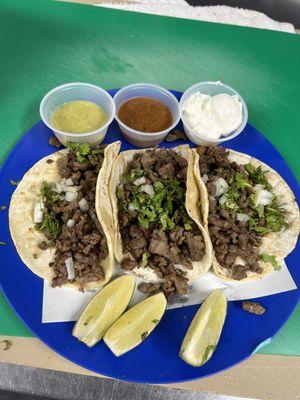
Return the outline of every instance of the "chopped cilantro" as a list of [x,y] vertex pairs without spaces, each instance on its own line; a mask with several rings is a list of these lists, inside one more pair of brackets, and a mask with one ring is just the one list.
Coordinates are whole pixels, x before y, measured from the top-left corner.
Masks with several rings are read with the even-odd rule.
[[[156,223],[160,224],[163,230],[169,230],[174,228],[176,224],[187,225],[187,230],[192,228],[193,221],[190,219],[184,206],[185,202],[185,185],[174,179],[158,181],[153,184],[155,193],[153,197],[141,190],[139,186],[133,188],[129,197],[125,199],[122,186],[117,189],[118,206],[120,211],[133,212],[137,213],[137,218],[140,226],[145,229],[149,228],[151,223]],[[122,183],[131,182],[140,177],[144,170],[132,169],[122,177]]]
[[185,223],[184,225],[184,229],[187,230],[191,230],[192,228],[191,224],[189,223]]
[[0,245],[4,245],[3,246],[7,245],[7,243],[3,241],[0,241]]
[[148,252],[144,252],[142,256],[142,264],[141,262],[142,267],[146,267],[148,263],[148,258],[149,260],[150,254]]
[[265,254],[261,254],[260,257],[262,261],[267,263],[267,262],[271,263],[276,271],[277,271],[281,269],[281,266],[276,259],[275,256],[264,253]]
[[50,211],[50,212],[45,213],[43,217],[43,222],[41,223],[36,224],[35,226],[38,231],[46,231],[50,234],[52,239],[52,242],[54,245],[61,231],[60,221],[56,218],[54,211]]
[[147,338],[148,334],[148,331],[146,331],[142,333],[141,336],[141,340],[143,341]]
[[252,186],[248,180],[246,178],[241,172],[237,172],[235,177],[236,183],[237,188],[242,189],[247,188],[245,187],[249,187],[251,188]]
[[249,163],[245,165],[245,168],[248,173],[249,177],[249,179],[254,185],[257,184],[262,184],[266,190],[271,189],[273,188],[267,180],[265,174],[269,171],[263,171],[261,166],[260,166],[256,168],[250,163]]
[[6,206],[5,205],[1,205],[0,207],[0,211],[2,211],[6,209]]
[[89,144],[87,143],[74,143],[70,142],[68,143],[67,143],[66,147],[75,153],[77,161],[83,163],[88,161],[87,155],[91,154],[91,148]]
[[153,324],[158,324],[160,321],[161,320],[155,319],[151,321]]
[[21,182],[18,180],[16,181],[11,179],[10,182],[10,184],[14,186],[19,186],[17,185]]
[[207,361],[209,356],[213,353],[216,347],[216,345],[208,345],[206,349],[202,358],[202,360],[201,365],[202,365]]
[[43,181],[42,186],[40,190],[40,195],[42,199],[46,205],[51,207],[57,203],[59,199],[59,194],[53,191],[47,182]]

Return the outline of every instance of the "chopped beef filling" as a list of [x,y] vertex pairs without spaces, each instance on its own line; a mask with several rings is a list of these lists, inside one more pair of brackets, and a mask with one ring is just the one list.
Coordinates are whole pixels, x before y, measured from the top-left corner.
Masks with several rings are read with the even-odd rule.
[[185,295],[188,290],[188,280],[185,271],[175,267],[179,264],[188,269],[193,269],[192,262],[201,260],[205,253],[205,247],[202,235],[194,221],[189,217],[185,208],[186,179],[187,171],[187,161],[175,152],[168,149],[152,149],[142,153],[136,153],[129,165],[117,190],[118,204],[118,216],[123,248],[123,252],[128,255],[121,263],[123,270],[132,270],[137,267],[147,267],[152,269],[163,282],[155,284],[145,283],[139,286],[142,292],[151,294],[162,290],[169,300],[173,295]]
[[184,132],[178,129],[175,129],[169,133],[165,139],[168,142],[173,142],[179,139],[185,140],[187,139],[186,136]]
[[242,305],[243,310],[257,315],[261,315],[265,313],[266,309],[259,303],[257,302],[248,301],[244,301],[243,300]]
[[[43,222],[36,225],[37,229],[43,232],[48,241],[44,240],[38,245],[40,249],[45,250],[51,246],[55,246],[55,258],[49,265],[53,268],[54,274],[52,286],[60,286],[68,282],[78,282],[82,291],[86,283],[101,280],[104,276],[100,261],[107,257],[108,251],[106,239],[96,214],[95,207],[95,196],[97,176],[103,162],[103,148],[92,150],[87,146],[78,148],[74,145],[68,152],[66,156],[59,158],[57,162],[60,176],[64,185],[60,184],[55,185],[44,182],[41,191],[41,198],[44,204]],[[70,279],[65,261],[71,258],[75,277]]]
[[[49,139],[48,143],[52,146],[56,147],[58,148],[62,146],[62,145],[59,141],[55,135],[52,135]],[[49,161],[48,159],[47,163]]]
[[[235,162],[231,162],[228,157],[229,153],[223,147],[208,147],[200,146],[196,149],[200,157],[200,172],[208,190],[209,208],[208,228],[217,260],[222,267],[226,269],[229,275],[236,280],[241,280],[247,277],[248,271],[260,274],[264,271],[259,262],[272,259],[276,263],[275,257],[268,255],[260,255],[260,248],[263,235],[269,232],[277,232],[288,227],[284,220],[284,211],[277,205],[276,198],[271,192],[272,188],[265,176],[266,171],[262,171],[261,167],[255,168],[251,164],[239,165]],[[263,194],[264,205],[259,201]]]

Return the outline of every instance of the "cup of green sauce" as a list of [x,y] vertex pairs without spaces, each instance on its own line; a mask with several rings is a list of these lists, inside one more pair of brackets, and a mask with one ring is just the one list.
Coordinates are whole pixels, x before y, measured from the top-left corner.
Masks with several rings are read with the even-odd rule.
[[102,142],[106,134],[108,128],[115,116],[116,111],[114,101],[108,92],[98,86],[86,83],[77,82],[75,83],[70,83],[59,86],[53,89],[45,95],[40,104],[40,114],[43,121],[53,132],[61,143],[65,145],[69,142],[88,143],[92,145],[96,145]]

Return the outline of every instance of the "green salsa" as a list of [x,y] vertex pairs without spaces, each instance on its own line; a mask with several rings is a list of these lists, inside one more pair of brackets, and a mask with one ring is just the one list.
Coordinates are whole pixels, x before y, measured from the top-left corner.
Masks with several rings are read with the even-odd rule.
[[76,133],[80,134],[94,131],[98,129],[105,124],[108,118],[104,110],[98,105],[89,101],[79,100],[65,103],[55,109],[52,114],[50,121],[54,129],[56,129],[68,133]]

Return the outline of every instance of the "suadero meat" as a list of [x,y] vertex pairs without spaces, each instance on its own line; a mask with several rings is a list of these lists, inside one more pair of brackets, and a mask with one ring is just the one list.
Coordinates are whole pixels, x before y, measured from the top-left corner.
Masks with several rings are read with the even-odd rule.
[[[77,161],[74,153],[70,149],[67,155],[58,159],[57,164],[61,178],[72,178],[75,185],[79,186],[78,196],[76,200],[69,202],[60,199],[52,209],[57,219],[61,224],[61,232],[57,239],[55,246],[55,258],[49,265],[54,271],[54,276],[52,282],[52,286],[60,286],[68,282],[68,275],[65,263],[66,258],[72,257],[74,263],[75,277],[75,281],[79,283],[82,289],[85,283],[97,281],[105,276],[100,264],[102,260],[106,258],[108,254],[107,242],[100,223],[97,217],[95,209],[95,194],[97,177],[103,161],[103,156],[101,153],[88,156],[88,162],[81,163]],[[82,211],[78,204],[80,198],[85,198],[88,202],[89,207],[88,212]],[[39,244],[40,248],[45,249],[50,245],[44,241]],[[70,220],[74,220],[74,225],[70,227],[66,224]],[[44,231],[45,236],[48,237],[47,231]]]
[[261,315],[265,313],[266,309],[259,303],[257,302],[248,301],[244,301],[243,300],[242,305],[243,310],[257,315]]
[[[188,281],[185,271],[180,270],[177,265],[182,265],[188,269],[193,269],[192,261],[200,261],[205,253],[205,247],[202,235],[195,223],[187,230],[182,226],[178,225],[171,229],[163,229],[159,222],[151,223],[148,229],[142,228],[138,219],[138,212],[121,207],[118,212],[119,226],[122,240],[123,252],[131,255],[122,261],[121,265],[124,270],[131,270],[142,265],[146,266],[154,270],[156,274],[162,281],[161,283],[147,283],[139,285],[140,290],[148,294],[163,291],[169,300],[174,295],[185,295],[188,290]],[[147,183],[151,185],[158,181],[171,180],[176,179],[181,186],[185,189],[188,162],[184,158],[170,149],[160,149],[158,150],[149,150],[141,154],[135,154],[126,171],[129,177],[132,170],[142,170]],[[133,193],[136,187],[132,182],[127,180],[123,184],[124,197],[129,203],[134,200]]]
[[[249,229],[244,222],[240,222],[236,220],[236,212],[229,209],[221,208],[216,197],[216,187],[214,181],[220,177],[228,181],[235,179],[237,171],[244,176],[245,172],[245,167],[234,162],[230,162],[228,158],[229,153],[224,148],[218,147],[206,147],[200,146],[196,149],[200,157],[200,167],[201,175],[208,174],[208,179],[206,186],[208,191],[209,205],[209,211],[208,226],[216,257],[221,266],[229,271],[231,277],[237,280],[241,280],[247,278],[247,270],[261,274],[263,270],[259,264],[259,248],[262,239],[256,232]],[[243,213],[251,216],[253,211],[249,206],[248,195],[252,189],[246,188],[239,191],[239,205]],[[243,264],[237,263],[236,261],[238,257],[243,260]]]

